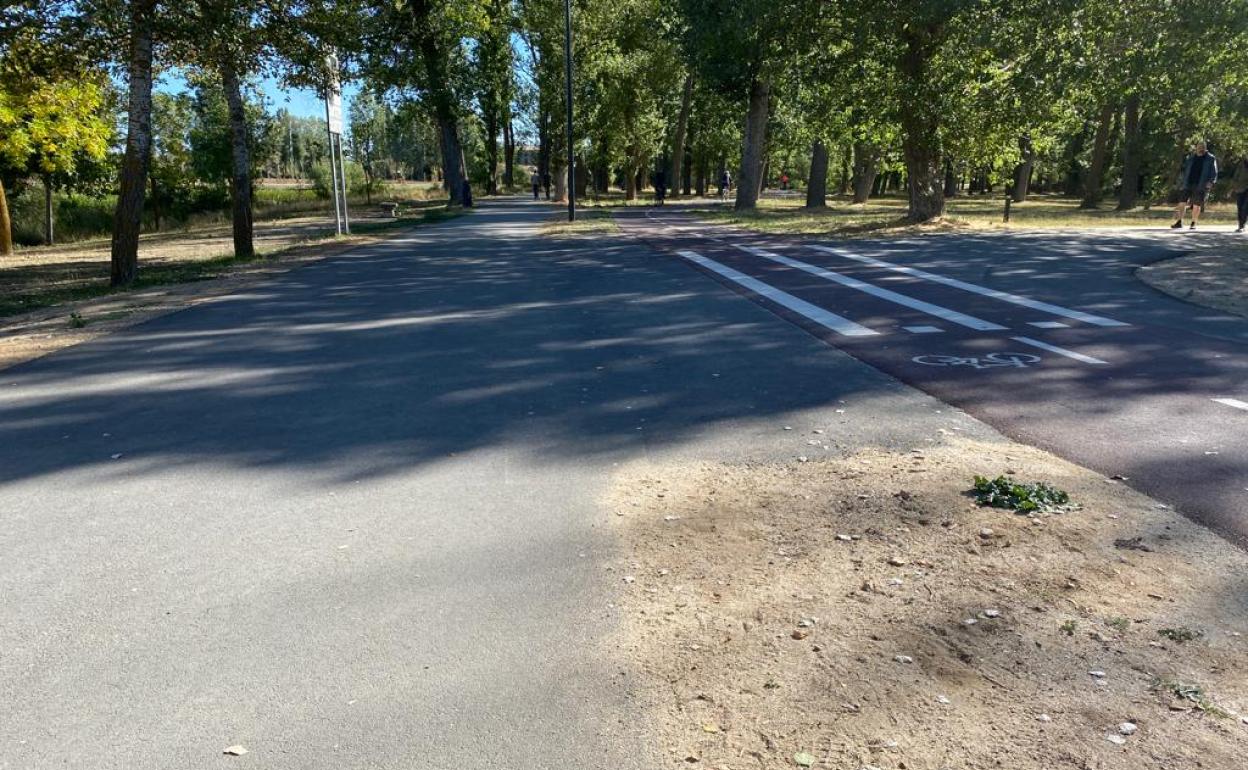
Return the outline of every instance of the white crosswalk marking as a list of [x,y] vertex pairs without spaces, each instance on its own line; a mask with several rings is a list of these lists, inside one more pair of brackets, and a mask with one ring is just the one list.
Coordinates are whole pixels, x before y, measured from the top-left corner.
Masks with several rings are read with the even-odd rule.
[[985,287],[910,267],[887,262],[870,257],[854,254],[844,249],[813,245],[812,249],[860,262],[874,267],[886,269],[989,297],[1005,302],[1103,327],[1121,327],[1129,324],[1105,317],[1091,314]]
[[688,260],[739,284],[762,296],[831,330],[846,336],[873,336],[879,333],[810,303],[692,251],[678,251],[679,255]]
[[943,329],[935,326],[925,325],[918,325],[914,326],[903,326],[902,328],[906,331],[911,333],[920,334],[943,333]]
[[1238,399],[1230,398],[1214,398],[1213,401],[1224,405],[1243,410],[1248,411],[1248,403]]
[[938,317],[950,322],[980,331],[996,331],[1008,329],[1007,327],[873,285],[848,276],[759,248],[747,246],[735,245],[742,251],[815,275],[819,277],[891,302]]
[[1108,364],[1108,362],[1094,357],[1083,354],[1027,337],[1019,336],[1013,336],[1011,339],[1037,348],[1061,355],[1084,363],[1101,365]]

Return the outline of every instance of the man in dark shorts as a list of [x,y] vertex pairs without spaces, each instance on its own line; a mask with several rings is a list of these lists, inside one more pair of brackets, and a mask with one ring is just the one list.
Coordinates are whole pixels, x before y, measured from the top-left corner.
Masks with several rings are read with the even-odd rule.
[[1180,194],[1175,223],[1171,225],[1171,229],[1181,229],[1184,210],[1190,205],[1192,210],[1191,229],[1195,229],[1210,190],[1217,179],[1218,171],[1217,161],[1214,155],[1208,152],[1206,143],[1198,142],[1185,160],[1179,179]]

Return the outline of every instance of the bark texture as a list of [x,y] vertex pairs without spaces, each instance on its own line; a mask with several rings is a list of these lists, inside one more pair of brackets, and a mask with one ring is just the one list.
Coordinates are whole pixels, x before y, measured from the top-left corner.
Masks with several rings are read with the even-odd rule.
[[12,238],[11,221],[7,198],[2,180],[0,183],[0,255],[8,256],[13,253],[13,245]]
[[128,102],[127,133],[111,246],[110,282],[114,286],[128,285],[134,281],[138,267],[137,253],[152,141],[151,123],[153,47],[152,26],[156,0],[134,0],[129,9],[130,40],[127,57],[128,83]]
[[822,140],[816,140],[813,144],[812,149],[810,171],[810,177],[807,187],[806,208],[826,208],[828,164],[828,149]]
[[[914,222],[925,222],[942,217],[945,209],[939,133],[940,126],[939,115],[931,100],[919,98],[902,114],[903,152],[905,161],[909,204],[907,218]],[[930,25],[908,29],[904,33],[905,49],[902,55],[902,72],[913,93],[923,93],[931,88],[928,71],[933,42],[939,30]]]
[[681,104],[673,140],[672,152],[667,176],[671,187],[670,197],[674,199],[680,197],[685,155],[685,145],[692,97],[693,83],[692,75],[688,75],[685,80],[682,95]]
[[231,180],[232,228],[235,257],[242,259],[254,258],[253,219],[250,141],[240,81],[237,73],[231,62],[223,62],[221,75],[229,114],[231,149]]
[[427,79],[429,96],[439,133],[439,140],[442,157],[444,178],[451,204],[463,204],[465,175],[462,145],[459,136],[457,110],[449,79],[447,53],[437,36],[431,0],[411,0],[410,6],[414,19],[414,34]]
[[1140,99],[1138,93],[1131,93],[1126,100],[1124,120],[1124,137],[1122,153],[1122,180],[1117,207],[1120,210],[1130,210],[1136,206],[1139,193],[1142,154],[1140,144]]
[[1024,134],[1019,138],[1020,162],[1015,168],[1012,196],[1014,202],[1025,202],[1029,193],[1031,177],[1034,169],[1034,151],[1031,136],[1028,134]]
[[1085,182],[1084,196],[1080,207],[1087,209],[1096,208],[1102,200],[1103,194],[1102,187],[1104,170],[1107,157],[1109,140],[1116,109],[1112,104],[1106,104],[1102,108],[1098,123],[1089,166]]
[[751,84],[743,143],[740,176],[734,208],[738,211],[756,209],[762,183],[770,96],[770,85],[768,81],[755,79]]
[[864,142],[856,142],[853,148],[853,169],[852,180],[853,196],[852,201],[856,204],[862,204],[867,202],[874,187],[877,175],[877,156],[875,148]]

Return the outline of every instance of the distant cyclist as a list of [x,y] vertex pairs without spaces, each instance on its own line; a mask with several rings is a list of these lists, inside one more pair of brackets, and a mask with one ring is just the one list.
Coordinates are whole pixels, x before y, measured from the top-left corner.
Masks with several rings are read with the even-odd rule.
[[726,198],[728,193],[731,189],[732,179],[730,172],[726,168],[720,173],[719,184],[719,197],[721,200]]

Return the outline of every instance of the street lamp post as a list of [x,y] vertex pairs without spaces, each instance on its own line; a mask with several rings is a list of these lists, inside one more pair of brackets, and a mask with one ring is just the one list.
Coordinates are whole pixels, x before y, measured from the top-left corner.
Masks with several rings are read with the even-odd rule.
[[564,0],[565,10],[565,70],[567,134],[568,170],[568,216],[569,222],[575,221],[575,154],[573,144],[573,90],[572,86],[573,72],[572,49],[571,0]]

